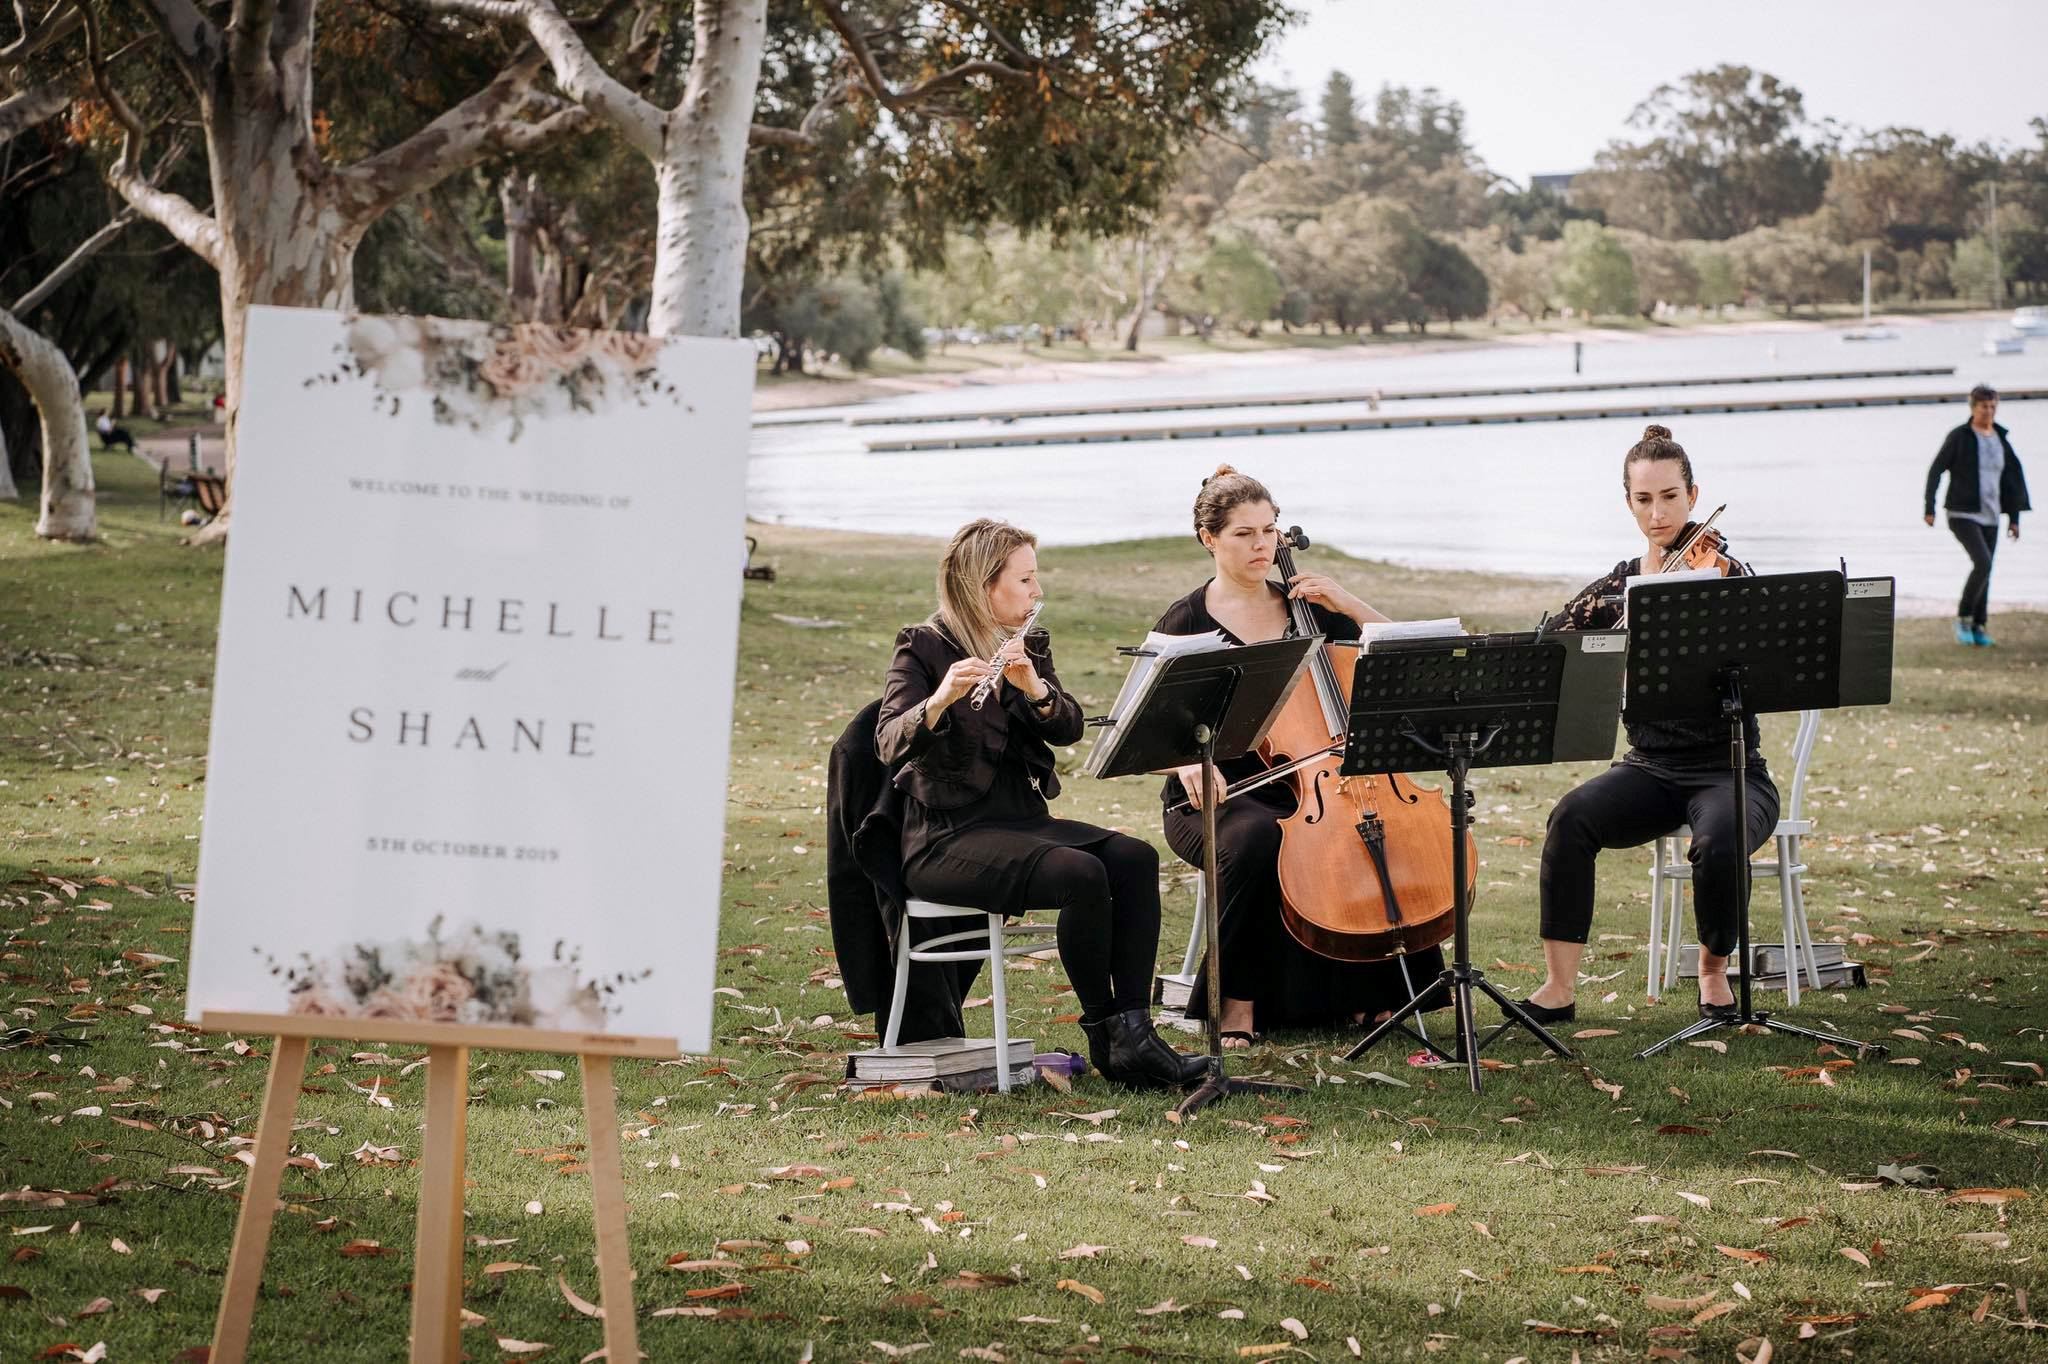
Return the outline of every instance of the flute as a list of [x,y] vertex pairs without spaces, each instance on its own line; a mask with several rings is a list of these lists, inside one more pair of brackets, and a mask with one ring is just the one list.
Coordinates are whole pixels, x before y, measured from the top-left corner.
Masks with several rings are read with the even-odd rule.
[[[978,711],[982,709],[990,695],[999,687],[1003,677],[1003,671],[996,667],[996,659],[993,655],[987,662],[994,670],[981,680],[970,694],[971,709]],[[1035,623],[1043,607],[1043,600],[1034,603],[1028,615],[1013,637],[1020,638],[1028,634]]]

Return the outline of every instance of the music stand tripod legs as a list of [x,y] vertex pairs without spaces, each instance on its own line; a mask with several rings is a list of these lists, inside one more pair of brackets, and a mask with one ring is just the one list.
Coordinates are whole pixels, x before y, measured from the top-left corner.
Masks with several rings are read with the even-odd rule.
[[[1454,948],[1452,961],[1431,984],[1365,1036],[1343,1058],[1356,1060],[1391,1031],[1399,1030],[1445,1062],[1464,1062],[1472,1092],[1482,1091],[1480,1051],[1513,1026],[1525,1029],[1554,1054],[1569,1058],[1572,1053],[1519,1005],[1471,965],[1469,945],[1470,875],[1467,860],[1467,836],[1472,798],[1465,784],[1472,759],[1487,751],[1502,729],[1496,724],[1483,735],[1473,730],[1444,732],[1441,745],[1432,743],[1411,729],[1406,738],[1443,759],[1451,783],[1450,802],[1452,829],[1454,906]],[[1406,1025],[1441,994],[1451,1000],[1455,1014],[1453,1047],[1449,1050]],[[1478,1035],[1473,1004],[1473,991],[1482,992],[1501,1009],[1505,1020],[1482,1039]]]
[[[1226,1073],[1221,1045],[1222,998],[1220,980],[1220,890],[1217,857],[1217,793],[1221,786],[1215,762],[1217,728],[1211,724],[1198,725],[1194,735],[1202,746],[1203,826],[1204,929],[1207,942],[1206,981],[1207,1010],[1208,1074],[1175,1108],[1175,1113],[1182,1119],[1194,1116],[1216,1100],[1235,1094],[1302,1091],[1300,1086],[1278,1082],[1232,1078]],[[1229,696],[1227,692],[1218,713],[1228,710]]]
[[[1722,680],[1726,690],[1721,707],[1730,724],[1730,767],[1734,777],[1735,827],[1740,848],[1741,874],[1739,879],[1737,1004],[1734,1013],[1703,1018],[1635,1054],[1637,1060],[1652,1057],[1679,1043],[1693,1040],[1724,1027],[1740,1028],[1754,1024],[1771,1031],[1883,1056],[1889,1048],[1827,1031],[1790,1024],[1753,1008],[1751,983],[1750,900],[1752,873],[1747,847],[1748,829],[1747,757],[1740,669],[1729,669]],[[1787,971],[1796,967],[1796,957],[1787,956]]]

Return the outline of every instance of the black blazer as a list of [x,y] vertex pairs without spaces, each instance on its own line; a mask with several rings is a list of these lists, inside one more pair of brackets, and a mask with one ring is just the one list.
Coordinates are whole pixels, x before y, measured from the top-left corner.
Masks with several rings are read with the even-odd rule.
[[[828,766],[827,887],[830,924],[837,966],[852,1011],[876,1014],[876,1033],[887,1032],[897,934],[906,926],[901,912],[907,895],[900,876],[901,798],[874,751],[878,701],[865,705],[833,745]],[[910,970],[899,1041],[908,1042],[965,1035],[961,1007],[981,967],[978,961],[919,963]],[[907,925],[915,942],[952,930],[944,921],[919,920]]]
[[[1934,515],[1936,491],[1944,472],[1949,476],[1949,486],[1943,506],[1949,512],[1980,512],[1982,501],[1978,473],[1978,449],[1974,429],[1967,422],[1950,431],[1928,471],[1924,494],[1924,515]],[[2006,428],[1995,423],[1993,428],[2004,447],[2005,460],[2000,481],[2000,508],[2016,526],[2020,513],[2031,509],[2022,467],[2007,437]]]
[[1037,630],[1026,641],[1035,669],[1057,698],[1049,716],[1041,718],[1021,692],[1004,682],[999,705],[994,698],[979,712],[964,698],[945,709],[935,730],[925,724],[923,702],[934,693],[949,668],[967,654],[943,629],[922,623],[899,632],[876,724],[876,751],[881,761],[893,768],[896,789],[932,809],[959,809],[984,797],[992,787],[1004,752],[1015,746],[1047,801],[1060,791],[1051,745],[1070,745],[1082,738],[1084,723],[1079,703],[1059,686],[1047,637]]

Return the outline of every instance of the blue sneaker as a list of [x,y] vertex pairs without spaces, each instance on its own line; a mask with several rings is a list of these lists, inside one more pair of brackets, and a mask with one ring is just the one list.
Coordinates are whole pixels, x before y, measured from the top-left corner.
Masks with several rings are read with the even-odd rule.
[[1978,643],[1977,633],[1973,625],[1968,621],[1959,619],[1955,624],[1955,637],[1958,644],[1972,647]]
[[1984,626],[1975,626],[1972,631],[1974,644],[1983,647],[1991,647],[1997,643]]

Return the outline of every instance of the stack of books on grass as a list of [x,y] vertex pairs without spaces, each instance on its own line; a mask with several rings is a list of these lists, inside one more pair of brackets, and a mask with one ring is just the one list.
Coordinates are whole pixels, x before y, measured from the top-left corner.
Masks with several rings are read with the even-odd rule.
[[[1813,945],[1814,963],[1823,989],[1862,988],[1868,984],[1863,964],[1847,958],[1845,945],[1822,942]],[[1751,943],[1751,982],[1753,989],[1784,990],[1787,955],[1784,945],[1779,943]],[[1698,945],[1688,944],[1682,950],[1679,975],[1683,978],[1698,978]],[[1801,987],[1811,988],[1810,981],[1802,968]],[[1731,959],[1729,975],[1734,976],[1734,964]]]
[[[873,1049],[848,1053],[846,1076],[854,1086],[922,1085],[946,1092],[972,1092],[997,1085],[994,1039],[951,1037],[901,1044],[892,1052]],[[1034,1040],[1028,1037],[1011,1037],[1007,1045],[1013,1085],[1028,1083],[1038,1078],[1033,1062]]]

